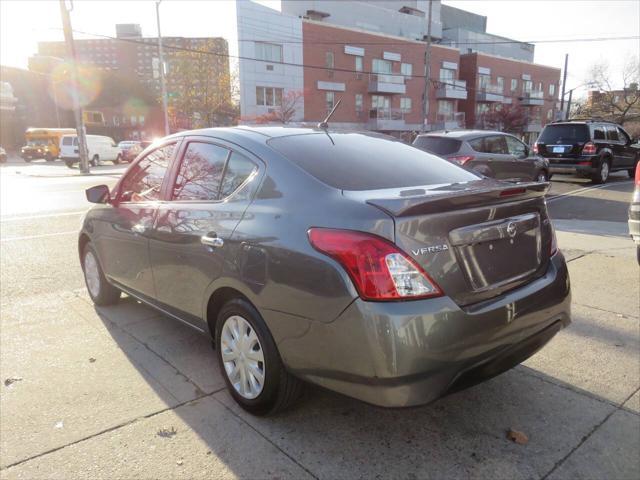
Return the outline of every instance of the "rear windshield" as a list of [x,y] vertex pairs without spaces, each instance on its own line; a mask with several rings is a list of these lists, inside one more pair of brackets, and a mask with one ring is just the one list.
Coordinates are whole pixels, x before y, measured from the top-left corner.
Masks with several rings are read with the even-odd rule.
[[438,155],[447,155],[455,153],[459,151],[462,141],[445,137],[429,136],[418,136],[412,144],[417,147]]
[[556,143],[566,143],[570,144],[579,143],[584,143],[590,140],[588,125],[582,124],[559,124],[557,125],[548,125],[545,127],[538,140],[539,143],[549,144]]
[[67,146],[71,146],[73,143],[73,137],[63,137],[62,140],[62,145]]
[[395,140],[376,136],[356,133],[317,133],[274,138],[268,141],[269,145],[281,153],[291,161],[322,182],[332,187],[343,190],[370,190],[390,188],[398,188],[447,183],[465,182],[477,180],[478,176],[441,158]]

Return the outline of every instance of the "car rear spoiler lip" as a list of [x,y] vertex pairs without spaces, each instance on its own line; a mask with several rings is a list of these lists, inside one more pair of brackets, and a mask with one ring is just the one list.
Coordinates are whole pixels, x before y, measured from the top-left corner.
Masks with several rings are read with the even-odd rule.
[[400,217],[438,213],[499,203],[527,200],[545,196],[550,188],[550,183],[529,182],[525,183],[508,184],[463,191],[453,191],[440,194],[423,195],[406,198],[395,197],[391,198],[377,198],[367,199],[366,203],[376,207],[395,217]]

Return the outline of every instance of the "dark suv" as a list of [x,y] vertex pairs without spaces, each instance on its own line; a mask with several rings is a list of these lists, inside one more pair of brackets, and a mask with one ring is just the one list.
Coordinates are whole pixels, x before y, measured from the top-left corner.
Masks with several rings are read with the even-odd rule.
[[571,173],[590,178],[596,183],[605,183],[609,176],[610,172],[625,170],[633,179],[635,166],[640,157],[640,145],[633,143],[630,136],[618,125],[611,122],[595,120],[570,120],[551,123],[545,126],[534,146],[534,151],[549,160],[550,173]]

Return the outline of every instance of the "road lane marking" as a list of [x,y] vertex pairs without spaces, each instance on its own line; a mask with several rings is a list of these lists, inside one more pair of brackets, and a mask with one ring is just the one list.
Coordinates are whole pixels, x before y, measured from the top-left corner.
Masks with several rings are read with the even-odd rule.
[[57,213],[38,215],[18,217],[1,218],[0,222],[4,222],[21,221],[34,219],[51,218],[57,217],[66,216],[80,215],[86,213],[86,210],[82,211],[68,212],[61,213]]
[[0,242],[16,241],[21,240],[28,240],[42,238],[46,237],[59,236],[73,234],[78,234],[78,229],[73,231],[61,232],[44,234],[27,236],[15,237],[9,237],[0,239]]
[[574,196],[578,194],[597,189],[601,189],[618,185],[623,185],[634,182],[631,180],[626,180],[624,181],[607,184],[585,187],[572,191],[547,198],[547,203],[570,196]]

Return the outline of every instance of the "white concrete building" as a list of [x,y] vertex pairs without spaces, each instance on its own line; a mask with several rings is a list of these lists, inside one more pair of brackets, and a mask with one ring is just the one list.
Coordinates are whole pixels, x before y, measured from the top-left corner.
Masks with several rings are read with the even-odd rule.
[[[239,48],[239,69],[241,121],[250,122],[252,118],[274,112],[280,99],[293,91],[302,92],[304,87],[303,82],[303,68],[299,65],[303,65],[302,20],[296,16],[288,15],[248,0],[238,0],[236,5],[237,13],[237,25]],[[304,113],[304,105],[301,100],[291,121],[302,121]]]

